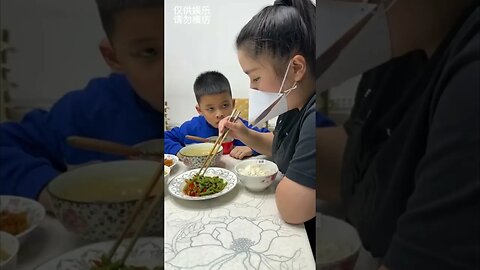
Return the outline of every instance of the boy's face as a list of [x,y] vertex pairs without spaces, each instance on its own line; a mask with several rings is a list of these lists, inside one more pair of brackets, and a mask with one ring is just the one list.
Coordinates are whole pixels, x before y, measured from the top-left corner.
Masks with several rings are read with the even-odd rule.
[[163,71],[164,63],[163,58],[164,30],[164,12],[162,7],[156,8],[145,8],[126,10],[115,15],[115,20],[113,32],[111,38],[111,46],[107,46],[101,47],[101,51],[106,61],[113,70],[119,72],[124,73],[139,96],[157,110],[163,112],[164,107],[163,100],[163,92],[164,84]]
[[206,95],[201,97],[198,104],[196,106],[197,112],[201,115],[203,115],[209,124],[218,129],[218,123],[224,118],[228,116],[232,113],[234,106],[234,102],[231,96],[228,92],[224,93],[217,94],[211,95]]

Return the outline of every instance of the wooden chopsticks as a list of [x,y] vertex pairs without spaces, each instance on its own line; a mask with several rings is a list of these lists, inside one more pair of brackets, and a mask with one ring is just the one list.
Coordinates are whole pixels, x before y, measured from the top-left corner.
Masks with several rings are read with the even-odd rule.
[[[116,251],[126,236],[131,227],[134,223],[137,217],[142,210],[145,202],[157,185],[160,187],[164,186],[160,184],[163,183],[164,171],[164,167],[162,162],[156,170],[154,175],[148,184],[147,188],[143,191],[140,199],[135,205],[133,213],[122,232],[120,236],[116,241],[109,252],[107,257],[109,261],[111,261]],[[146,225],[148,220],[152,214],[154,210],[159,203],[162,198],[163,192],[159,192],[154,199],[147,210],[135,232],[132,240],[127,247],[127,248],[121,259],[120,263],[123,265],[134,246],[140,235]]]
[[[198,173],[198,175],[203,176],[214,159],[217,152],[222,144],[226,138],[230,130],[228,129],[227,128],[226,132],[220,135],[215,142],[214,146],[209,153],[204,163],[200,169]],[[241,111],[234,108],[230,116],[229,115],[229,120],[230,122],[234,122],[238,119],[241,112]]]

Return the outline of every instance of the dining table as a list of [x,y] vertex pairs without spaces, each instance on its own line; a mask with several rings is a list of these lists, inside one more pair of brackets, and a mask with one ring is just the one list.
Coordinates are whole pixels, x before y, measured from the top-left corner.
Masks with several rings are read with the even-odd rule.
[[[255,192],[246,189],[241,181],[229,192],[218,197],[206,200],[192,201],[181,199],[171,195],[166,189],[164,202],[165,212],[164,245],[165,269],[179,270],[202,269],[315,269],[315,262],[304,225],[296,225],[288,224],[281,218],[275,202],[275,189],[282,176],[279,172],[274,182],[266,190]],[[226,155],[222,155],[216,167],[234,171],[235,165],[242,161]],[[188,170],[185,164],[178,162],[171,170],[169,179],[171,184],[175,178]],[[260,155],[250,159],[267,158]]]
[[[257,192],[248,191],[240,180],[233,190],[219,197],[201,201],[188,201],[177,198],[168,193],[168,185],[165,190],[164,208],[165,212],[164,249],[165,269],[185,270],[192,269],[315,269],[315,262],[304,225],[288,224],[282,220],[275,203],[275,188],[283,175],[279,173],[272,185],[263,191]],[[31,270],[65,253],[93,243],[67,230],[53,214],[48,213],[36,229],[32,231],[21,245],[17,258],[17,270]],[[371,256],[363,248],[354,270],[374,270]],[[217,166],[232,171],[239,160],[223,154]],[[187,171],[187,166],[179,161],[171,170],[169,180]],[[266,157],[260,155],[249,159],[261,159]]]
[[67,252],[86,245],[91,244],[91,242],[82,239],[74,233],[68,231],[53,215],[49,213],[46,216],[36,229],[32,231],[21,245],[17,257],[17,266],[16,270],[32,270],[50,260]]

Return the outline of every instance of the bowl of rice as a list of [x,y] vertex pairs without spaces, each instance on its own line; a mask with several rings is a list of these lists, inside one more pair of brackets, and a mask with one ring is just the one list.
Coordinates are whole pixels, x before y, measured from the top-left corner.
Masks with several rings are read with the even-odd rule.
[[278,168],[276,164],[270,161],[263,159],[250,159],[241,162],[236,165],[234,169],[235,172],[243,185],[249,190],[257,192],[267,189],[274,181],[276,177],[278,172]]
[[316,269],[325,270],[354,270],[361,246],[361,241],[355,228],[343,220],[324,215],[317,215],[316,246]]

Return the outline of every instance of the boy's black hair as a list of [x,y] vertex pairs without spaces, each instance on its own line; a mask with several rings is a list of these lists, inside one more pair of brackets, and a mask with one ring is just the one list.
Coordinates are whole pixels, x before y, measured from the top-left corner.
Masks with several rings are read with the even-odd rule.
[[224,75],[219,72],[215,71],[206,71],[208,72],[201,73],[196,79],[193,86],[196,99],[198,104],[200,101],[200,97],[207,95],[213,95],[228,92],[230,96],[232,95],[230,85],[228,79]]
[[102,24],[104,30],[107,36],[110,40],[114,32],[115,20],[115,16],[120,12],[131,9],[145,8],[154,7],[164,7],[164,0],[95,0],[96,2]]
[[[304,56],[312,73],[315,66],[315,7],[310,0],[276,0],[274,5],[265,7],[258,13],[243,27],[238,36],[236,42],[237,49],[246,49],[254,58],[262,54],[266,54],[282,62],[286,61],[295,54],[300,54]],[[282,70],[276,69],[277,73],[283,74],[286,67],[282,66]]]

